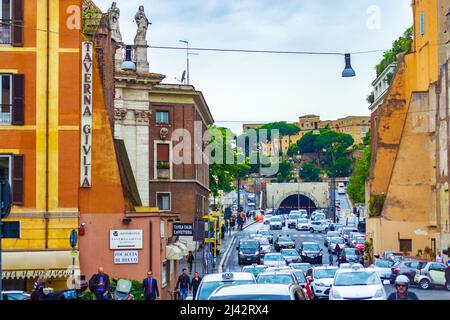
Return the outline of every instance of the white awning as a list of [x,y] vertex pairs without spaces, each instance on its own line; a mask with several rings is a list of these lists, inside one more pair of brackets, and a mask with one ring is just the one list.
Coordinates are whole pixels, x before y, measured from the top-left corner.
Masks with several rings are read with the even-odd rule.
[[169,245],[167,246],[166,247],[166,259],[169,260],[181,260],[183,257],[183,255],[179,247],[174,245]]
[[[36,252],[2,252],[2,267],[3,271],[2,276],[3,279],[13,279],[36,278],[42,275],[48,278],[66,278],[72,275],[72,262],[73,257],[71,251],[40,251]],[[79,260],[77,255],[75,258],[75,274],[79,274]]]
[[188,250],[187,246],[180,242],[177,242],[173,244],[178,247],[181,251],[181,253],[183,256],[187,256],[189,254],[189,250]]

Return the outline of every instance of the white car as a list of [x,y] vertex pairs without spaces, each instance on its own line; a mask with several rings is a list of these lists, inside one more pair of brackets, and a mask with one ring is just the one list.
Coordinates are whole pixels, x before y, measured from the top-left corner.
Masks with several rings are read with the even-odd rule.
[[271,245],[269,239],[266,237],[256,237],[258,238],[254,238],[260,242],[261,255],[262,254],[264,255],[271,252]]
[[309,229],[311,233],[318,232],[327,232],[328,230],[328,226],[324,223],[321,221],[311,221],[309,225]]
[[208,274],[204,276],[200,284],[196,295],[195,300],[208,300],[210,296],[217,288],[226,286],[230,286],[250,284],[256,284],[256,280],[253,274],[246,272],[228,272],[222,273]]
[[296,230],[301,231],[309,231],[309,228],[310,220],[301,218],[303,219],[297,219],[297,225]]
[[283,226],[282,223],[282,218],[280,217],[275,216],[273,217],[272,217],[269,223],[269,229],[272,230],[276,229],[281,230],[282,230]]
[[338,270],[335,276],[329,297],[330,300],[386,300],[387,296],[383,284],[388,284],[390,282],[385,279],[385,283],[382,283],[378,273],[372,268],[362,269],[358,268],[342,269]]
[[263,219],[263,224],[267,225],[270,224],[271,218],[274,216],[270,214],[266,214]]
[[324,244],[327,248],[328,247],[332,238],[340,236],[338,235],[340,234],[336,231],[328,231],[324,240]]
[[[260,301],[275,300],[279,301],[282,300],[307,300],[306,296],[301,286],[294,284],[257,284],[253,285],[246,285],[232,286],[219,288],[213,292],[209,300],[221,300],[225,301],[242,300],[256,300]],[[267,305],[265,307],[262,312],[267,309]]]
[[287,264],[283,256],[279,253],[270,253],[265,255],[263,261],[264,259],[263,264],[268,267],[274,267],[287,266]]
[[339,268],[332,266],[324,266],[322,267],[316,267],[308,270],[306,274],[307,278],[310,282],[312,293],[314,299],[328,298],[331,286],[334,280],[334,277]]
[[370,267],[374,268],[382,280],[389,280],[391,279],[392,271],[392,267],[394,264],[394,262],[389,260],[379,259],[375,259],[375,260],[374,264]]
[[302,218],[301,217],[299,211],[291,211],[288,217],[287,223],[288,229],[291,228],[296,228],[298,219]]

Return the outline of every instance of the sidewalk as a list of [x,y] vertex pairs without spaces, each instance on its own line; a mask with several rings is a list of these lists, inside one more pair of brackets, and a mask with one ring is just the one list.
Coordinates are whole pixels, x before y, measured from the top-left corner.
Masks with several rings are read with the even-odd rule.
[[[214,273],[218,272],[220,263],[224,255],[229,247],[232,243],[234,239],[234,235],[240,232],[238,231],[232,230],[230,236],[230,233],[226,233],[224,239],[222,240],[222,244],[220,254],[215,258],[215,262],[214,267],[209,263],[208,270],[205,270],[205,266],[203,264],[204,249],[203,248],[194,252],[194,260],[192,268],[192,274],[187,273],[191,276],[193,276],[194,272],[198,271],[201,277],[207,273]],[[189,269],[185,258],[179,261],[180,269],[180,273],[183,268]],[[244,227],[245,228],[255,223],[257,221],[251,220],[253,219],[248,219]]]

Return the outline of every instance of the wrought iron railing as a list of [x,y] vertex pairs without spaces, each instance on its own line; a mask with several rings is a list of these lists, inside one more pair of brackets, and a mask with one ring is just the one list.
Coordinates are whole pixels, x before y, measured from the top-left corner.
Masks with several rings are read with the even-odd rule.
[[0,19],[0,44],[10,44],[11,42],[11,28],[12,20],[4,19]]
[[10,124],[12,119],[11,116],[12,112],[11,111],[11,105],[7,104],[0,104],[0,124]]

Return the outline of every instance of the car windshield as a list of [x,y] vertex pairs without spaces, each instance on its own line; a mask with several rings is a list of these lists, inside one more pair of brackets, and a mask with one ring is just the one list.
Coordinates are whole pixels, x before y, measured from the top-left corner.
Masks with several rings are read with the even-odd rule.
[[211,300],[230,301],[228,300],[234,301],[232,300],[239,301],[280,301],[291,300],[290,296],[288,295],[263,295],[257,294],[259,295],[233,295],[223,296],[211,297],[210,301]]
[[259,242],[255,241],[247,241],[243,242],[240,242],[240,245],[239,245],[241,249],[247,249],[258,248],[259,246]]
[[292,275],[288,274],[270,274],[264,275],[266,274],[260,274],[257,281],[260,284],[289,284],[294,282],[293,279]]
[[281,237],[277,240],[280,242],[292,242],[292,240],[288,237]]
[[294,273],[296,277],[300,284],[301,283],[306,283],[307,281],[305,275],[301,270],[299,270],[291,272]]
[[266,214],[265,217],[267,218],[271,218],[274,216],[270,214]]
[[337,286],[356,286],[375,285],[379,285],[381,284],[380,280],[377,276],[376,272],[361,272],[356,271],[352,272],[345,272],[337,274],[335,278],[334,285]]
[[284,259],[282,255],[266,255],[264,258],[265,261],[284,261]]
[[345,250],[345,254],[352,255],[357,255],[357,251],[358,252],[356,249],[350,248]]
[[257,276],[266,269],[263,267],[245,267],[243,270],[243,272],[251,273],[252,274],[256,277]]
[[306,251],[320,251],[320,249],[319,245],[315,244],[306,244],[303,246],[303,250]]
[[273,217],[271,220],[271,222],[281,222],[282,221],[281,218],[277,217]]
[[293,220],[297,220],[301,218],[300,214],[290,214],[289,217],[289,219]]
[[294,250],[282,250],[281,253],[284,256],[298,256],[298,253]]
[[270,232],[268,231],[261,231],[259,232],[258,233],[258,234],[266,236],[271,236]]
[[358,244],[365,244],[366,240],[365,242],[365,239],[357,239],[356,242]]
[[297,270],[301,270],[305,272],[311,268],[311,265],[309,264],[302,264],[300,265],[291,265],[291,268]]
[[337,269],[316,269],[315,272],[314,277],[318,279],[334,278],[335,275],[337,271]]
[[259,241],[260,245],[269,245],[269,240],[266,238],[260,238]]
[[306,219],[300,219],[302,220],[298,220],[298,223],[304,224],[308,224],[310,222]]
[[336,237],[340,234],[339,233],[335,231],[331,231],[327,233],[327,237]]
[[218,288],[223,286],[238,285],[250,284],[254,284],[255,282],[251,280],[237,280],[235,281],[218,281],[202,282],[201,286],[199,289],[198,295],[198,299],[196,300],[207,300],[212,293]]
[[375,265],[376,267],[385,268],[390,268],[392,267],[394,263],[392,261],[386,260],[379,260],[379,259],[375,261]]
[[333,243],[344,244],[345,240],[343,238],[337,237],[338,238],[333,238],[331,239],[331,243]]

